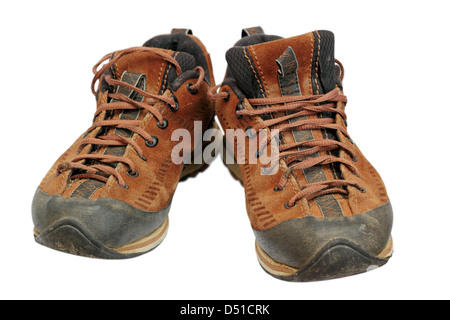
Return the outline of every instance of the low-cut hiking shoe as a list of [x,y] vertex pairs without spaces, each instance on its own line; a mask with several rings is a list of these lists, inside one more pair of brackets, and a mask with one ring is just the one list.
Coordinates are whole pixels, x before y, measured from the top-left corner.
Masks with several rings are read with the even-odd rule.
[[[32,206],[35,239],[40,244],[60,251],[83,256],[110,259],[131,258],[152,250],[162,242],[168,230],[168,215],[174,193],[179,181],[205,170],[210,160],[204,158],[199,162],[192,162],[191,154],[186,154],[181,162],[172,162],[172,149],[180,142],[171,140],[172,133],[179,129],[193,136],[195,128],[202,128],[202,132],[215,125],[214,120],[214,102],[208,96],[211,86],[215,85],[212,72],[210,57],[202,43],[188,29],[174,29],[171,34],[154,37],[142,46],[115,52],[107,55],[95,66],[92,90],[97,100],[97,108],[92,126],[59,158],[42,181],[35,194]],[[195,151],[206,146],[191,139],[185,150]]]
[[317,31],[286,39],[265,34],[261,28],[244,29],[242,39],[226,53],[228,68],[223,84],[217,86],[211,90],[221,89],[216,95],[216,113],[224,130],[226,130],[224,160],[234,177],[241,181],[245,189],[247,211],[256,239],[257,256],[262,267],[276,278],[289,281],[315,281],[344,277],[372,270],[387,263],[393,252],[391,233],[393,218],[392,207],[383,182],[378,173],[363,155],[348,134],[345,108],[347,100],[342,89],[343,67],[334,57],[334,34],[328,31]]

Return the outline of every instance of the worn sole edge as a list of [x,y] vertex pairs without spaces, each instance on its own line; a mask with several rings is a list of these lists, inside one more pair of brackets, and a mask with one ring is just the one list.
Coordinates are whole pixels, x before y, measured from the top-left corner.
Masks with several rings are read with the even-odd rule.
[[[150,252],[162,243],[168,232],[168,217],[164,223],[149,235],[133,243],[127,244],[120,248],[110,248],[104,245],[87,232],[83,226],[75,221],[71,220],[61,220],[56,223],[40,234],[35,228],[33,228],[34,236],[37,243],[55,250],[75,255],[101,259],[126,259],[135,257]],[[189,179],[195,177],[200,173],[204,172],[215,159],[215,154],[206,160],[202,158],[202,163],[198,164],[190,164],[185,166],[181,173],[179,182],[183,182]],[[87,245],[88,247],[78,247],[73,243],[62,237],[58,239],[55,233],[60,232],[64,233],[64,229],[79,239],[77,243]],[[202,146],[202,150],[211,143],[215,144],[222,143],[223,136],[219,135],[211,142],[205,142]],[[209,128],[220,129],[214,117]],[[72,244],[66,247],[62,245],[64,242]],[[50,239],[53,234],[55,239]]]
[[328,280],[340,278],[363,273],[373,270],[386,264],[393,254],[393,241],[391,236],[386,246],[377,257],[368,253],[360,247],[344,239],[337,239],[332,241],[327,244],[320,250],[316,254],[306,265],[299,269],[280,263],[272,259],[260,246],[256,240],[255,245],[258,260],[262,268],[269,274],[280,280],[295,282],[304,282]]
[[120,248],[113,249],[119,253],[127,255],[134,254],[145,253],[150,251],[157,247],[165,238],[167,236],[169,224],[169,218],[167,218],[159,228],[158,228],[152,233],[148,236],[141,239],[131,244],[126,245]]
[[[326,245],[300,270],[273,260],[260,246],[256,240],[256,246],[257,258],[262,268],[269,274],[281,280],[296,282],[303,282],[327,280],[351,276],[373,270],[386,264],[393,254],[393,241],[391,236],[385,248],[377,256],[373,256],[354,244],[344,239],[340,240],[339,239],[332,241]],[[317,272],[315,274],[311,274],[312,269],[319,264],[321,260],[334,251],[336,253],[339,248],[341,257],[339,262],[335,263],[335,266],[329,266],[330,269],[334,269],[335,271],[321,274]],[[235,163],[230,164],[225,161],[227,156],[232,157],[228,144],[225,138],[223,140],[223,149],[222,160],[224,164],[228,169],[232,177],[243,185],[243,181],[239,166]],[[355,260],[364,260],[369,263],[358,265]],[[341,268],[345,268],[347,272],[336,272]]]
[[62,252],[85,257],[103,259],[126,259],[136,257],[153,250],[163,241],[167,234],[169,222],[167,218],[160,227],[147,236],[135,242],[119,248],[110,248],[106,246],[93,237],[82,225],[75,221],[67,219],[59,221],[40,234],[34,227],[33,232],[37,243],[49,248]]

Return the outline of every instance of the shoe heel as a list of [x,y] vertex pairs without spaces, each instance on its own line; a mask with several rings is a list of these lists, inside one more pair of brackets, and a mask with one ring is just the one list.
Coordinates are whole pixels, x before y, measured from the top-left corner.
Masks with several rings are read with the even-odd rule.
[[[216,157],[215,151],[220,150],[220,144],[223,138],[223,135],[218,125],[214,119],[208,129],[214,129],[215,136],[213,141],[204,141],[202,145],[202,156],[201,163],[193,163],[189,164],[185,164],[181,173],[180,182],[186,181],[187,179],[196,177],[199,173],[204,172],[215,159]],[[204,151],[207,147],[212,150],[215,152],[204,154]],[[191,159],[194,159],[194,156],[191,156]]]

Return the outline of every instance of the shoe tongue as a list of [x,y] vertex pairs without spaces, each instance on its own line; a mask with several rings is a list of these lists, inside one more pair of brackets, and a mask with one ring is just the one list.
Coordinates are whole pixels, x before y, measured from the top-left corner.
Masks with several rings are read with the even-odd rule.
[[226,55],[227,62],[239,88],[245,93],[248,98],[277,97],[291,95],[303,95],[322,94],[333,90],[340,81],[335,69],[334,54],[334,36],[332,32],[326,31],[317,31],[292,38],[278,40],[245,47],[234,47],[229,50]]
[[[134,52],[120,58],[113,67],[113,73],[116,78],[120,80],[125,81],[135,86],[143,86],[142,83],[145,82],[144,89],[148,92],[154,94],[163,94],[169,85],[177,78],[176,69],[173,64],[168,62],[161,57],[151,52]],[[172,56],[177,61],[181,68],[182,72],[195,69],[195,60],[193,56],[187,53],[161,49],[157,49]],[[118,54],[119,52],[114,53]]]

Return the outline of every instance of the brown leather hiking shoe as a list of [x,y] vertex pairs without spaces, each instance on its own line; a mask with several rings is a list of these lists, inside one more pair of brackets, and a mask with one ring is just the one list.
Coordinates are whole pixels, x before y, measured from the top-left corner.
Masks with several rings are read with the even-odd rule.
[[[171,134],[178,129],[183,129],[193,135],[195,121],[202,125],[203,131],[214,125],[214,105],[208,94],[214,83],[210,58],[204,46],[189,30],[173,29],[172,34],[158,36],[146,42],[143,46],[115,52],[104,57],[94,68],[95,76],[92,83],[92,90],[97,99],[97,109],[92,126],[60,157],[47,174],[37,190],[33,201],[32,210],[36,241],[45,246],[61,251],[84,256],[109,259],[130,258],[150,251],[162,242],[168,230],[168,215],[173,195],[179,181],[195,175],[207,167],[207,162],[189,164],[190,154],[185,155],[185,163],[175,164],[171,159],[172,148],[180,142],[171,141]],[[203,145],[195,145],[193,140],[186,148],[194,151]],[[99,90],[93,89],[99,80]]]
[[[290,281],[312,281],[338,278],[368,271],[387,263],[393,252],[391,233],[393,218],[392,208],[384,184],[376,171],[363,155],[347,132],[345,108],[347,100],[342,89],[343,67],[334,57],[334,35],[327,31],[318,31],[287,39],[263,34],[261,27],[244,30],[243,39],[227,52],[228,71],[217,98],[216,112],[224,130],[232,129],[247,133],[240,142],[238,134],[226,135],[224,159],[232,174],[242,182],[245,187],[247,210],[256,238],[257,256],[263,268],[274,277]],[[264,149],[268,153],[265,164],[260,159]],[[275,148],[268,148],[276,141]]]

